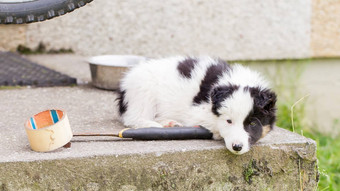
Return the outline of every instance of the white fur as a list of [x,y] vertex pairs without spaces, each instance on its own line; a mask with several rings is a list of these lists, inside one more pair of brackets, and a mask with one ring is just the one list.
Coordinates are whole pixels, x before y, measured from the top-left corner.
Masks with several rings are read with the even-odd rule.
[[[122,116],[122,120],[124,125],[137,128],[146,127],[163,127],[165,123],[172,120],[184,126],[190,126],[201,125],[213,132],[215,138],[223,137],[225,141],[227,149],[237,154],[243,154],[249,150],[248,135],[243,126],[243,121],[253,106],[253,100],[249,93],[243,92],[243,87],[249,86],[253,87],[257,86],[266,88],[267,84],[258,73],[252,71],[247,68],[240,65],[233,65],[231,75],[224,75],[220,77],[217,83],[219,85],[227,85],[230,83],[242,87],[229,98],[222,103],[223,107],[218,111],[222,114],[218,117],[211,112],[212,104],[210,103],[193,104],[193,99],[199,91],[201,82],[205,75],[207,68],[216,63],[211,57],[199,57],[200,63],[196,65],[191,74],[191,78],[185,78],[179,74],[177,67],[179,62],[185,59],[185,57],[173,57],[165,59],[147,61],[136,66],[128,72],[121,82],[121,90],[125,92],[125,102],[127,102],[128,108]],[[239,152],[234,152],[231,145],[241,143],[244,145],[243,149]],[[229,119],[233,121],[231,125],[225,121]]]
[[[217,126],[219,133],[225,140],[226,146],[230,151],[234,152],[232,148],[232,144],[242,144],[243,146],[242,150],[238,154],[242,154],[246,152],[250,149],[248,142],[248,137],[249,139],[248,133],[244,130],[243,126],[243,122],[252,108],[253,106],[253,100],[249,94],[245,94],[242,89],[233,93],[232,97],[228,99],[223,102],[224,107],[219,110],[220,115],[217,120],[218,125]],[[232,120],[232,124],[226,123],[226,119]]]

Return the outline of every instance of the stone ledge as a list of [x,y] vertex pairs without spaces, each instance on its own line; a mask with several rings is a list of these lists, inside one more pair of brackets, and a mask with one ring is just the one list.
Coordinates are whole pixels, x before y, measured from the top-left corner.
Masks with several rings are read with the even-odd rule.
[[[35,190],[155,190],[301,190],[315,190],[318,179],[316,152],[316,145],[314,141],[276,127],[275,130],[253,147],[251,151],[241,156],[233,155],[223,147],[223,142],[215,141],[151,141],[147,142],[135,141],[119,141],[118,144],[128,144],[129,152],[123,154],[116,151],[106,151],[107,155],[100,154],[95,152],[91,155],[81,157],[46,160],[36,160],[28,162],[0,162],[0,188],[7,190],[18,190],[22,189]],[[186,142],[197,143],[200,148],[188,148]],[[145,149],[146,144],[154,144],[154,149]],[[75,143],[83,146],[91,143],[77,142]],[[212,147],[210,142],[216,142],[216,146]],[[101,142],[94,142],[93,144],[101,144]],[[187,150],[183,150],[182,143]]]
[[205,140],[170,141],[140,141],[118,140],[114,138],[86,139],[74,138],[71,149],[62,148],[53,152],[45,153],[38,153],[30,150],[23,125],[24,121],[37,112],[50,108],[57,108],[67,111],[72,130],[76,132],[117,132],[123,128],[114,116],[113,100],[117,97],[114,93],[87,87],[28,88],[7,90],[0,90],[0,113],[5,114],[0,116],[0,190],[165,190],[302,190],[315,190],[318,178],[316,151],[316,143],[312,140],[280,128],[276,128],[254,146],[249,153],[239,156],[234,155],[226,150],[223,141]]

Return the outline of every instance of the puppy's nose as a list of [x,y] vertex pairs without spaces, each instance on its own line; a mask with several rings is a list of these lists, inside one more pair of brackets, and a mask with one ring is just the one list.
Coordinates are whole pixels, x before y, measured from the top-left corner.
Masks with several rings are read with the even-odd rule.
[[243,146],[243,144],[241,143],[239,144],[232,144],[232,147],[234,151],[241,151]]

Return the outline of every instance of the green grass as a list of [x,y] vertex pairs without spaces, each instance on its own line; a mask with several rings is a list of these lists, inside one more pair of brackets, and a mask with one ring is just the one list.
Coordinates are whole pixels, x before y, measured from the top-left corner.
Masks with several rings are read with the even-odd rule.
[[[306,67],[308,67],[308,60],[301,61],[296,61],[292,62],[288,61],[277,63],[276,73],[269,77],[274,81],[274,88],[279,96],[277,105],[278,111],[277,110],[278,117],[276,125],[315,140],[317,144],[317,154],[320,177],[318,188],[319,191],[323,191],[327,190],[332,191],[336,191],[340,190],[340,136],[335,137],[332,135],[323,133],[314,128],[313,119],[308,119],[305,114],[307,104],[314,104],[309,101],[308,96],[302,92],[299,87],[300,86],[299,81]],[[335,119],[334,126],[340,121]]]
[[[315,140],[317,144],[317,152],[318,164],[320,175],[320,179],[317,190],[322,191],[336,191],[340,190],[340,135],[335,136],[333,135],[323,133],[317,130],[316,126],[313,122],[313,119],[308,119],[305,114],[307,104],[313,104],[309,97],[300,87],[300,79],[311,60],[309,59],[302,60],[283,60],[261,61],[240,61],[239,63],[258,69],[269,78],[272,82],[274,89],[278,95],[277,112],[277,120],[276,125]],[[340,123],[339,119],[333,121],[334,128]]]
[[317,156],[319,161],[320,181],[319,186],[319,190],[340,190],[340,151],[339,153],[340,145],[340,137],[337,137],[333,138],[320,133],[312,133],[310,137],[315,139],[317,142],[318,148],[317,152]]
[[[330,135],[324,134],[312,128],[306,124],[305,119],[305,106],[308,102],[304,101],[297,105],[294,110],[294,120],[295,132],[303,135],[316,141],[317,145],[317,153],[318,163],[320,175],[320,180],[318,190],[323,191],[325,190],[336,191],[340,190],[340,136],[334,137]],[[295,103],[284,103],[278,102],[278,115],[277,126],[285,128],[289,130],[293,131],[293,127],[291,121],[291,106]]]

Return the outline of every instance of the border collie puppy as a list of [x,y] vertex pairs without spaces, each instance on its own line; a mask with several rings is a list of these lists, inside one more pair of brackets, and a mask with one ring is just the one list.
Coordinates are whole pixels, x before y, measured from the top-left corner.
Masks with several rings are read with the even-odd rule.
[[147,127],[195,126],[200,125],[211,131],[216,139],[224,138],[225,143],[228,150],[235,154],[242,154],[249,151],[251,145],[263,137],[272,129],[275,122],[275,112],[276,94],[269,89],[267,83],[258,73],[240,65],[229,65],[225,62],[221,60],[208,57],[173,57],[171,58],[150,60],[139,64],[131,69],[121,81],[118,102],[119,112],[124,125],[136,128]]

